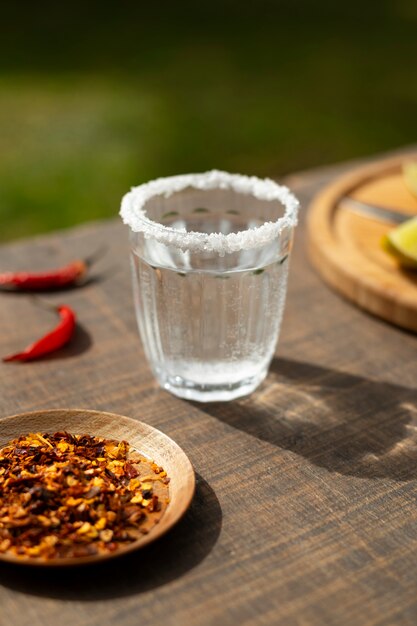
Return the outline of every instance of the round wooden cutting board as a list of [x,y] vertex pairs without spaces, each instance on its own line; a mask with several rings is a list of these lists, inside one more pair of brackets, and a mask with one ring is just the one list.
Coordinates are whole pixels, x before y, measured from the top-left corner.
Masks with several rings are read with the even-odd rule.
[[401,269],[394,259],[381,248],[381,238],[391,228],[396,227],[377,218],[360,215],[349,210],[341,201],[347,195],[355,199],[407,213],[411,217],[417,214],[417,199],[407,188],[403,180],[401,168],[404,160],[417,160],[417,154],[381,161],[358,169],[334,182],[317,195],[310,207],[308,215],[308,233],[310,257],[314,266],[328,284],[362,308],[396,325],[417,332],[417,272]]

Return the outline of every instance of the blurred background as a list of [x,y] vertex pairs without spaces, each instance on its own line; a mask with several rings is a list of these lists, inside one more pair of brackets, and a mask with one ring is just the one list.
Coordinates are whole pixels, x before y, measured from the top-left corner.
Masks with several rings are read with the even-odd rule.
[[0,30],[0,239],[5,240],[72,225],[83,221],[117,215],[122,194],[134,185],[155,177],[213,168],[278,177],[289,172],[374,153],[417,142],[417,2],[413,0],[350,0],[346,3],[304,0],[242,2],[233,0],[158,2],[73,1],[69,2],[3,3]]

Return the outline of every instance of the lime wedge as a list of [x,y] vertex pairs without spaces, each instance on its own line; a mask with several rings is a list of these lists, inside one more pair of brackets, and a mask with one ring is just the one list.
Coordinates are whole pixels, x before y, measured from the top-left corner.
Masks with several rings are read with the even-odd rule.
[[417,269],[417,216],[406,221],[399,226],[390,231],[383,238],[381,244],[384,249],[397,259],[398,262],[405,267]]
[[403,175],[406,185],[411,192],[417,197],[417,162],[416,161],[412,162],[405,162],[403,165]]

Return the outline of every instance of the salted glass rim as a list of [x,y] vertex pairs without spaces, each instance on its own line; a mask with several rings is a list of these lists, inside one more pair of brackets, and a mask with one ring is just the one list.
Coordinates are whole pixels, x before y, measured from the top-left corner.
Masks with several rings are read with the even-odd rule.
[[[123,221],[135,233],[142,232],[146,238],[153,239],[162,244],[196,252],[210,251],[224,254],[266,245],[278,237],[285,230],[296,226],[298,217],[299,201],[287,187],[279,184],[268,178],[262,179],[255,177],[215,170],[202,173],[181,175],[159,178],[132,188],[122,199],[120,214]],[[251,195],[257,199],[268,201],[279,201],[285,209],[284,214],[275,221],[267,221],[257,227],[227,234],[219,233],[204,233],[173,228],[152,220],[147,214],[146,205],[152,197],[161,196],[167,198],[188,188],[206,191],[222,189],[231,190],[240,195]]]

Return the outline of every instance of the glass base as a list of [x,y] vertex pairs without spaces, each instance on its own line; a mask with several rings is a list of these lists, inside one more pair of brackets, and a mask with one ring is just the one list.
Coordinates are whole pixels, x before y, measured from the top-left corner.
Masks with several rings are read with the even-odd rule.
[[199,402],[224,402],[229,401],[251,394],[260,384],[265,378],[267,374],[267,370],[263,370],[256,376],[250,377],[234,383],[228,384],[219,384],[213,385],[196,383],[178,376],[169,376],[159,371],[157,377],[159,383],[164,389],[181,398]]

